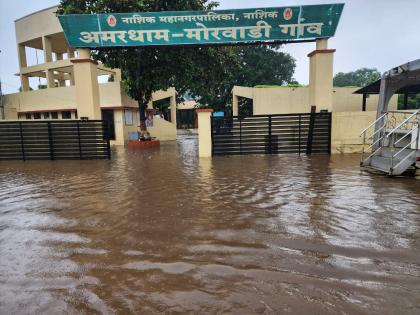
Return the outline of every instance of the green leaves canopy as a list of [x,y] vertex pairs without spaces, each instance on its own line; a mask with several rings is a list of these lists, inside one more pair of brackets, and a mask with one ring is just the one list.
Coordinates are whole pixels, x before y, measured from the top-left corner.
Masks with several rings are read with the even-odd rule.
[[341,72],[337,73],[334,77],[334,86],[339,87],[353,86],[362,87],[370,84],[380,79],[382,74],[375,68],[362,68],[352,72],[345,73]]

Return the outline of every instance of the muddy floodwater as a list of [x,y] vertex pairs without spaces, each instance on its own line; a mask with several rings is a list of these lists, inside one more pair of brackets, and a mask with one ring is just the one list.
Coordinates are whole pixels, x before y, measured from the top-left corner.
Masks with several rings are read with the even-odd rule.
[[11,314],[307,314],[420,314],[420,181],[412,178],[389,178],[359,171],[357,155],[300,157],[294,156],[224,156],[211,159],[197,159],[197,139],[185,137],[176,142],[163,144],[160,150],[130,151],[122,148],[114,149],[112,161],[58,161],[0,162],[0,314]]

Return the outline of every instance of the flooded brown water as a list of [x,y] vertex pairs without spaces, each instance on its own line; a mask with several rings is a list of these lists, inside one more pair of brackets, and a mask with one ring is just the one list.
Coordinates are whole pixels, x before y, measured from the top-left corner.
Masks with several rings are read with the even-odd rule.
[[93,314],[286,314],[420,314],[420,181],[409,178],[388,178],[363,172],[358,169],[358,156],[315,156],[311,158],[291,156],[241,156],[198,159],[196,139],[184,138],[176,143],[163,144],[160,151],[140,152],[116,149],[112,161],[0,162],[0,314]]

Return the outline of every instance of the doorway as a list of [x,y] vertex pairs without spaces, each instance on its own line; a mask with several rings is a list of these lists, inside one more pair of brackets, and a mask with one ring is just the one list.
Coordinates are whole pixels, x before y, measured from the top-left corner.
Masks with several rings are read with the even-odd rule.
[[102,120],[107,122],[107,123],[109,127],[109,134],[110,140],[114,140],[116,139],[115,134],[114,112],[114,111],[115,110],[109,109],[102,109]]

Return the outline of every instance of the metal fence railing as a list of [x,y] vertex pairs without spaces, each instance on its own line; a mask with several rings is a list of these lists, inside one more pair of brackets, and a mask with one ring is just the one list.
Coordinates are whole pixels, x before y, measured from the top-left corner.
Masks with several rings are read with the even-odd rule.
[[331,113],[305,113],[303,114],[263,115],[259,115],[247,117],[212,117],[211,123],[212,131],[212,155],[237,154],[304,154],[321,153],[330,154],[331,150]]
[[96,120],[87,121],[71,120],[59,120],[55,121],[0,121],[0,160],[57,160],[80,159],[110,159],[111,155],[109,136],[109,130],[107,122]]

